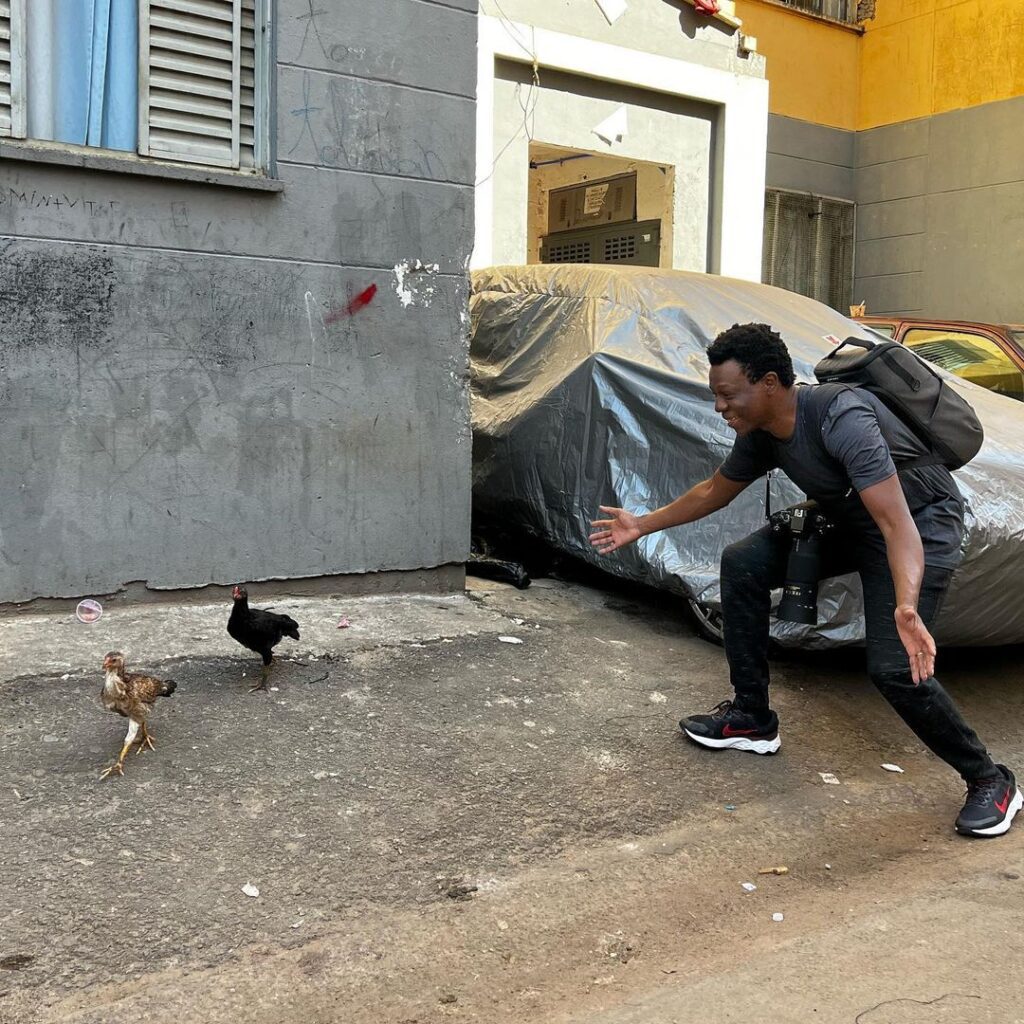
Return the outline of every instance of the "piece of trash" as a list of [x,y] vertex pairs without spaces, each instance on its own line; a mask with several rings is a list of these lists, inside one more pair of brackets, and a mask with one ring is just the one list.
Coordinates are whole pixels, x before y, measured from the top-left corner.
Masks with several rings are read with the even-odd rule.
[[342,629],[349,628],[351,624],[349,618],[346,616],[342,616],[337,625],[337,629]]
[[66,673],[61,676],[61,680],[64,681],[68,680],[70,678],[70,674]]
[[785,875],[789,873],[788,867],[784,866],[779,866],[775,867],[771,867],[762,869],[759,870],[758,874],[763,875]]
[[[615,111],[592,129],[591,132],[610,145],[623,139],[628,133],[628,117],[627,108],[621,104]],[[603,186],[589,186],[587,190],[586,205],[596,204],[597,209],[589,212],[599,212],[602,201],[608,190],[606,185],[603,193],[595,191]]]
[[512,636],[507,636],[503,635],[498,637],[498,641],[509,644],[522,644],[524,641],[520,638]]
[[507,931],[509,927],[508,922],[504,920],[499,920],[496,922],[499,930],[503,931]]
[[12,954],[0,958],[0,970],[15,971],[21,970],[29,966],[35,961],[36,956],[27,954]]
[[469,560],[465,563],[467,575],[489,580],[507,583],[514,586],[518,589],[527,589],[531,584],[531,579],[524,569],[520,564],[495,558],[477,553],[472,553]]
[[667,702],[667,698],[665,694],[655,691],[650,694],[648,698],[651,703],[662,704]]
[[736,805],[732,804],[725,804],[723,809],[730,812],[736,810]]
[[246,883],[241,890],[246,896],[253,898],[258,898],[260,894],[260,890],[254,885],[250,883]]
[[626,0],[597,0],[595,1],[609,23],[613,24],[628,10]]
[[837,776],[829,772],[818,772],[820,777],[825,784],[834,785],[839,785],[840,781]]
[[744,882],[740,885],[746,892],[750,893],[756,891],[757,887],[754,883],[748,882]]
[[293,929],[297,929],[304,923],[304,919],[301,919],[293,923],[289,926]]
[[88,624],[98,621],[102,615],[103,611],[102,605],[99,602],[92,599],[85,599],[80,602],[76,608],[76,616],[80,622]]
[[47,744],[59,742],[59,737],[53,734],[45,734],[42,738],[42,742]]
[[826,863],[824,866],[826,870],[830,870],[832,869],[832,865],[830,863]]
[[525,621],[523,618],[514,617],[513,622],[518,625],[524,625]]
[[780,923],[784,921],[784,917],[783,913],[779,912],[775,912],[772,916],[773,922]]
[[880,766],[885,770],[892,773],[897,773],[901,774],[905,773],[903,768],[897,765],[888,763],[884,763]]

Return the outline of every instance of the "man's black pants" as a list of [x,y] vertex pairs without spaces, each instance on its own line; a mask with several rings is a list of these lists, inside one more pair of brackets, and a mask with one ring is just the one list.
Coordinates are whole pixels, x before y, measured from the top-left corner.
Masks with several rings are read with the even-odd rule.
[[[871,680],[908,726],[931,751],[958,771],[965,780],[994,776],[998,771],[975,732],[967,725],[953,701],[934,677],[914,685],[907,655],[895,626],[895,591],[891,572],[884,556],[868,548],[840,529],[834,529],[822,539],[821,579],[853,572],[860,573],[864,595],[867,667]],[[790,544],[788,532],[775,533],[767,526],[725,549],[720,567],[725,649],[738,707],[754,712],[768,709],[769,670],[768,665],[770,591],[783,585]],[[949,584],[953,570],[926,566],[918,604],[918,612],[930,630]]]

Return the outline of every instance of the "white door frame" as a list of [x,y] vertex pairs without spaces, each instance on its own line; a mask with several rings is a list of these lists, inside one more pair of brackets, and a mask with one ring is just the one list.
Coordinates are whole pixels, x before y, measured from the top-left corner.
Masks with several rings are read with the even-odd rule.
[[494,130],[495,60],[502,59],[530,63],[533,56],[540,67],[680,96],[721,107],[718,154],[712,154],[717,215],[712,218],[710,247],[715,273],[760,282],[768,116],[768,80],[740,75],[679,60],[481,15],[479,19],[475,215],[475,243],[471,266],[482,267],[492,264],[494,219]]

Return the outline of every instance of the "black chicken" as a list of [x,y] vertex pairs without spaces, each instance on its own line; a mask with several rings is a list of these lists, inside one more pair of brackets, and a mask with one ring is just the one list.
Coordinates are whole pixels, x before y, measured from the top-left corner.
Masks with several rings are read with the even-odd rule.
[[251,688],[251,692],[267,689],[274,648],[285,635],[296,640],[300,639],[298,623],[288,615],[262,610],[249,608],[247,589],[237,584],[233,590],[233,607],[227,626],[228,634],[243,646],[261,655],[263,662],[261,681]]

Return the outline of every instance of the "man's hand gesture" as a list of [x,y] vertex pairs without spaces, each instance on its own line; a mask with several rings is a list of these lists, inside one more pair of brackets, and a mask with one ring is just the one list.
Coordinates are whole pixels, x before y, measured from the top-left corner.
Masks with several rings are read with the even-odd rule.
[[593,530],[589,538],[592,545],[600,554],[608,554],[639,539],[643,534],[638,517],[623,509],[599,505],[599,511],[613,517],[591,521]]
[[934,672],[936,649],[935,642],[915,608],[910,605],[899,605],[895,611],[895,621],[900,638],[908,654],[912,676],[915,685],[930,678]]

